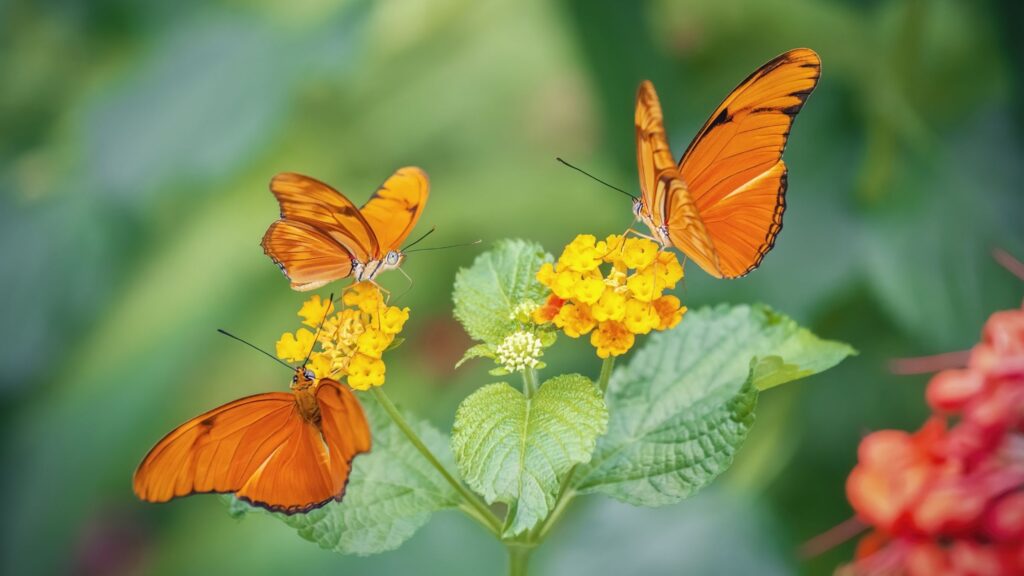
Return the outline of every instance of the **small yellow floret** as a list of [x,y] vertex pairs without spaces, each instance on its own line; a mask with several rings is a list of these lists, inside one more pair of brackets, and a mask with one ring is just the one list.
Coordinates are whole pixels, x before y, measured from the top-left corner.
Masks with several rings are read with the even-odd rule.
[[574,299],[585,304],[594,304],[600,299],[606,288],[603,278],[598,270],[596,273],[582,279],[575,285],[573,292]]
[[554,282],[556,275],[553,264],[549,262],[545,262],[538,271],[536,275],[537,280],[544,286],[551,288]]
[[405,323],[409,317],[410,311],[408,307],[402,308],[392,306],[384,310],[380,319],[380,328],[384,333],[393,335],[399,333],[403,328]]
[[593,235],[579,235],[566,247],[558,261],[558,266],[559,270],[571,270],[577,272],[586,272],[597,269],[601,262],[601,255],[595,247],[596,239]]
[[641,269],[645,268],[655,261],[658,254],[658,248],[656,243],[645,239],[631,238],[626,240],[621,259],[623,264],[630,269]]
[[626,296],[611,288],[607,288],[597,303],[590,308],[593,316],[596,320],[601,322],[609,320],[621,321],[625,317],[626,309]]
[[582,281],[583,277],[582,273],[570,270],[560,270],[555,276],[551,288],[552,292],[562,299],[571,299],[574,295],[575,289],[577,284]]
[[629,300],[626,305],[626,311],[624,319],[624,323],[628,330],[635,334],[646,334],[657,327],[661,320],[655,308],[651,302],[646,302],[638,300]]
[[573,338],[577,338],[584,334],[588,333],[595,327],[595,321],[587,305],[580,303],[575,304],[567,303],[561,307],[553,322],[557,327],[561,328],[566,335]]
[[360,282],[351,286],[344,294],[343,301],[346,306],[353,306],[357,307],[362,311],[371,314],[377,314],[383,305],[383,297],[378,287],[371,282]]
[[384,383],[386,368],[384,362],[378,358],[374,358],[361,353],[355,355],[351,360],[348,366],[348,383],[351,388],[358,390],[366,390],[374,386],[379,386]]
[[361,334],[357,341],[357,348],[359,353],[376,358],[380,358],[393,339],[393,336],[380,331],[372,326]]
[[674,253],[663,251],[659,253],[654,265],[657,273],[666,287],[670,289],[675,287],[678,282],[684,277],[684,270]]
[[634,334],[628,330],[622,322],[608,321],[601,323],[591,336],[591,343],[596,349],[597,355],[601,358],[605,358],[622,355],[633,346],[635,339]]
[[633,298],[647,302],[649,302],[660,297],[665,286],[663,281],[655,274],[652,268],[648,268],[635,273],[627,279],[626,284]]
[[666,295],[654,301],[653,303],[659,317],[659,321],[658,330],[664,330],[673,328],[680,322],[688,308],[681,305],[680,301],[676,296],[670,295]]
[[283,360],[291,362],[300,361],[304,360],[312,349],[314,342],[314,334],[305,328],[301,328],[295,333],[288,332],[284,333],[276,343],[275,347],[277,356]]
[[334,304],[332,300],[323,299],[318,295],[314,295],[304,302],[298,313],[299,316],[303,318],[303,324],[311,327],[315,329],[319,327],[329,313],[334,310]]

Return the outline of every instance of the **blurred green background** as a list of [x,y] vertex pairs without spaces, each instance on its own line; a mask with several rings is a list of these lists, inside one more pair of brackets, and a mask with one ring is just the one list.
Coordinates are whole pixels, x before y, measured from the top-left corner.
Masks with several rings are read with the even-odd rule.
[[[765,394],[754,433],[731,471],[710,490],[680,505],[652,511],[583,498],[536,556],[536,574],[827,574],[853,553],[850,543],[809,561],[796,555],[799,544],[851,516],[842,489],[862,433],[884,427],[916,427],[924,416],[923,377],[894,376],[889,359],[963,349],[972,344],[989,312],[1020,305],[1024,286],[990,258],[994,246],[1024,256],[1022,5],[1015,1],[893,0],[753,0],[610,2],[589,0],[195,1],[0,1],[0,191],[2,477],[5,511],[0,558],[4,574],[275,574],[478,574],[504,571],[504,550],[456,512],[442,513],[396,553],[353,559],[323,552],[268,516],[232,520],[216,497],[200,496],[162,505],[143,505],[130,492],[130,473],[154,440],[187,418],[240,395],[285,388],[278,369],[213,331],[223,326],[268,347],[295,322],[302,295],[292,292],[257,244],[278,210],[266,184],[276,171],[299,171],[333,183],[360,204],[395,167],[417,163],[432,175],[432,196],[419,227],[438,226],[433,245],[514,236],[536,239],[555,252],[577,233],[618,233],[631,221],[628,200],[555,163],[558,154],[623,187],[637,188],[632,119],[635,88],[644,77],[657,83],[677,155],[727,91],[759,65],[790,47],[811,46],[823,57],[822,81],[797,121],[786,156],[791,171],[785,229],[761,269],[743,280],[713,281],[694,265],[680,294],[690,307],[726,301],[764,301],[829,337],[851,342],[862,354],[824,375]],[[450,290],[455,271],[480,251],[476,247],[414,255],[405,266],[416,286],[402,301],[413,309],[406,344],[391,356],[387,385],[392,396],[447,430],[457,401],[490,379],[482,362],[451,369],[468,342],[451,317]],[[598,371],[589,346],[565,340],[549,354],[551,370]],[[406,281],[392,273],[382,283],[399,292]]]

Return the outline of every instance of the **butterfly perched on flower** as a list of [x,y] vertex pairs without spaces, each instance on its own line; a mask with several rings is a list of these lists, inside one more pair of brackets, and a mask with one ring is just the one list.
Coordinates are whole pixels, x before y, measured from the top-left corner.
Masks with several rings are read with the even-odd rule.
[[383,271],[398,268],[405,256],[399,247],[412,230],[425,206],[429,193],[429,181],[425,171],[415,167],[402,167],[386,180],[362,207],[358,208],[345,196],[330,186],[313,178],[294,173],[280,173],[272,179],[269,187],[279,202],[281,217],[269,227],[261,243],[264,250],[290,281],[293,289],[301,291],[313,290],[330,282],[354,276],[357,281],[370,281]]
[[719,105],[676,164],[670,150],[664,128],[662,110],[653,85],[645,80],[638,89],[635,123],[641,197],[634,199],[633,213],[649,227],[655,239],[665,246],[675,246],[711,275],[720,278],[740,278],[755,269],[771,249],[782,226],[788,170],[781,158],[793,120],[815,87],[820,74],[820,59],[814,51],[799,47],[774,58],[750,75]]
[[290,392],[271,392],[244,397],[204,413],[175,428],[153,447],[138,466],[133,478],[133,490],[140,499],[150,502],[164,502],[174,498],[200,493],[232,493],[246,502],[272,511],[290,514],[306,512],[343,497],[354,457],[370,450],[371,442],[369,426],[358,400],[347,387],[330,378],[318,378],[304,365],[295,367]]

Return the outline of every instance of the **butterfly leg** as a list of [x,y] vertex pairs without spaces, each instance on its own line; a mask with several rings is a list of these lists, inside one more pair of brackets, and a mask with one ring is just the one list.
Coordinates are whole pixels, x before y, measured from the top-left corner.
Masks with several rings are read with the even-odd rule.
[[353,280],[349,285],[342,289],[337,298],[332,301],[338,303],[342,302],[345,294],[353,289],[357,285],[361,282]]
[[656,242],[660,247],[665,248],[658,239],[651,235],[645,234],[636,230],[631,226],[621,235],[625,236],[631,233],[636,236],[642,238],[650,240]]
[[408,288],[405,290],[395,298],[396,302],[403,297],[409,292],[410,292],[412,288],[414,283],[412,278],[399,267],[395,269],[397,270],[408,280],[409,284]]
[[[629,226],[620,236],[624,237],[631,231],[638,234],[640,233],[633,229],[633,225],[635,225],[637,221],[635,217]],[[619,250],[620,254],[624,251],[625,243],[624,241],[619,244]],[[607,257],[615,248],[610,248],[606,253],[602,255],[602,259],[603,258]]]
[[388,306],[391,299],[392,293],[374,280],[368,280],[372,284],[382,293],[383,297],[378,303],[378,308],[376,316],[377,324],[377,329],[381,330],[381,324],[382,308],[386,308]]
[[390,301],[392,293],[388,290],[373,280],[369,281],[384,295],[383,302],[386,306]]

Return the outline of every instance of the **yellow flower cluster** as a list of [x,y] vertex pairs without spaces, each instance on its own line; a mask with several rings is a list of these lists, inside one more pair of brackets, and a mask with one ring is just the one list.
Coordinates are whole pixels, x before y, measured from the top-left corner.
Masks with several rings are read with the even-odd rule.
[[[622,355],[634,345],[635,335],[672,328],[678,324],[686,310],[677,297],[663,294],[665,290],[674,288],[683,276],[683,269],[674,253],[659,250],[657,244],[651,240],[612,235],[599,242],[593,235],[578,235],[565,249],[555,264],[545,263],[537,273],[537,279],[552,291],[547,302],[533,311],[533,320],[540,324],[551,322],[573,339],[591,333],[590,340],[600,358]],[[601,267],[609,268],[606,274]]]
[[285,332],[276,345],[277,356],[285,361],[302,362],[313,348],[316,328],[323,322],[317,341],[320,349],[310,355],[309,366],[318,378],[346,376],[349,386],[360,391],[384,384],[386,368],[381,356],[401,331],[409,316],[409,309],[386,305],[378,287],[370,282],[362,282],[354,285],[343,294],[341,310],[335,310],[334,302],[315,295],[304,303],[298,314],[310,329],[302,328],[295,332]]

